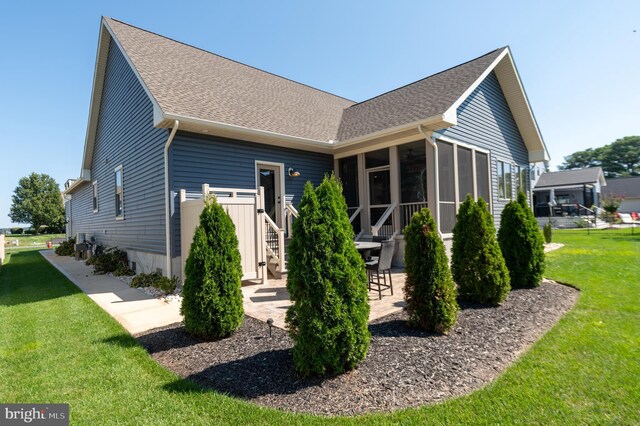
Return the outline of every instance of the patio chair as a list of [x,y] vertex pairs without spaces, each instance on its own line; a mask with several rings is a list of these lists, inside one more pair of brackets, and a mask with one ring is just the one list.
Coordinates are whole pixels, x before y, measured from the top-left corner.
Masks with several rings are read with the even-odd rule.
[[[371,258],[367,260],[373,260],[377,259],[380,255],[380,249],[374,249],[369,252],[370,257]],[[372,236],[372,242],[377,242],[382,243],[382,242],[387,240],[389,238],[385,236]]]
[[[395,241],[391,240],[381,242],[380,258],[366,262],[366,266],[368,277],[368,289],[371,290],[378,291],[379,295],[379,299],[382,299],[382,290],[390,289],[392,296],[393,294],[393,290],[391,274],[391,266],[395,245]],[[387,284],[387,275],[388,274],[389,281]]]

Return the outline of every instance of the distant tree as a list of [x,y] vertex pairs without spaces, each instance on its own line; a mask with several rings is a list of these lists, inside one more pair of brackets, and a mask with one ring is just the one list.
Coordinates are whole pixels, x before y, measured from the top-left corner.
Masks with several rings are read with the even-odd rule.
[[569,170],[601,166],[602,164],[602,155],[603,148],[597,148],[595,149],[589,148],[583,151],[578,151],[565,157],[564,156],[564,161],[558,168],[561,170]]
[[22,178],[14,191],[9,216],[12,221],[16,223],[30,223],[36,233],[43,226],[59,229],[64,228],[65,218],[64,205],[59,187],[53,178],[46,174],[41,174],[33,173],[31,175]]
[[603,147],[578,151],[564,158],[563,164],[559,166],[559,170],[568,170],[600,166],[602,167],[604,172],[607,177],[615,177],[631,175],[640,175],[640,136],[626,136],[615,141]]
[[604,171],[606,171],[608,176],[617,176],[640,175],[640,136],[628,136],[623,138],[619,139],[603,148],[602,159],[602,166]]

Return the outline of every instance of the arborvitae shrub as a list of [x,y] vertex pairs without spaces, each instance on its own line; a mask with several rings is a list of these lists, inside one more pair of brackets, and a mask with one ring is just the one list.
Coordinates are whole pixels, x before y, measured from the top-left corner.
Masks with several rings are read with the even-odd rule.
[[501,216],[501,223],[498,238],[511,278],[511,287],[516,288],[532,288],[540,285],[545,264],[544,259],[544,242],[537,221],[527,203],[525,194],[520,192],[516,201],[512,201],[505,206]]
[[486,202],[481,198],[476,203],[469,194],[465,201],[460,207],[453,231],[452,264],[451,268],[454,280],[458,286],[458,293],[461,299],[482,304],[499,304],[505,300],[510,290],[510,284],[509,273],[499,245],[496,239],[496,233],[493,218],[488,209]]
[[552,242],[552,228],[550,223],[546,223],[543,227],[543,233],[545,242],[548,244]]
[[293,224],[293,238],[289,246],[287,289],[294,304],[288,309],[286,319],[290,335],[294,342],[293,353],[295,368],[302,376],[338,373],[352,369],[365,358],[370,340],[370,334],[367,327],[369,312],[367,282],[364,264],[353,243],[353,230],[348,220],[347,209],[340,183],[333,177],[327,178],[314,190],[311,183],[307,182],[299,206],[300,215]]
[[452,279],[444,245],[438,234],[436,225],[429,210],[425,208],[413,215],[409,224],[404,228],[404,236],[406,243],[404,258],[406,274],[405,289],[405,296],[410,325],[421,329],[446,334],[456,323],[459,308],[456,299],[455,285]]
[[195,336],[204,339],[214,339],[230,335],[241,325],[244,315],[241,287],[242,267],[235,227],[231,219],[221,206],[216,202],[214,196],[206,200],[205,207],[200,216],[199,225],[196,229],[185,268],[185,278],[182,293],[183,297],[181,309],[186,331]]

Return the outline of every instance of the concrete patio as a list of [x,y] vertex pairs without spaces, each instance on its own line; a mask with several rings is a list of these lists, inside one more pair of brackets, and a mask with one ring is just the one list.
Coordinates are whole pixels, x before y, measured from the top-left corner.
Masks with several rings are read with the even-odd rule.
[[[252,317],[264,321],[272,317],[275,326],[285,329],[285,317],[287,308],[291,305],[286,287],[286,279],[276,279],[270,278],[267,284],[263,285],[257,282],[248,281],[244,282],[242,288],[244,309],[246,314]],[[369,321],[371,321],[402,310],[406,305],[403,292],[406,275],[400,270],[392,271],[393,290],[394,294],[390,295],[390,290],[384,290],[380,301],[377,291],[369,291],[370,314]]]

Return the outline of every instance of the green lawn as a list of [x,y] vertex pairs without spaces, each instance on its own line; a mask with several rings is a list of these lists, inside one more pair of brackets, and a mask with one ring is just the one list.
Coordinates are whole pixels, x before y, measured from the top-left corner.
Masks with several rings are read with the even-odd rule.
[[0,272],[0,402],[70,402],[72,424],[124,423],[129,424],[311,424],[327,422],[345,424],[460,424],[532,423],[545,424],[640,424],[640,339],[638,329],[640,322],[639,278],[640,272],[640,237],[564,235],[557,231],[555,240],[568,246],[549,255],[547,276],[580,287],[582,292],[578,305],[513,366],[491,385],[468,396],[431,406],[384,415],[329,419],[291,414],[265,409],[205,390],[179,378],[154,362],[119,325],[50,266],[34,251],[15,252]]
[[[66,238],[66,234],[53,234],[31,235],[22,234],[18,235],[12,235],[5,235],[5,241],[19,240],[19,247],[27,247],[35,245],[44,245],[47,241],[51,241],[54,239]],[[7,246],[7,249],[11,249],[16,246]]]

